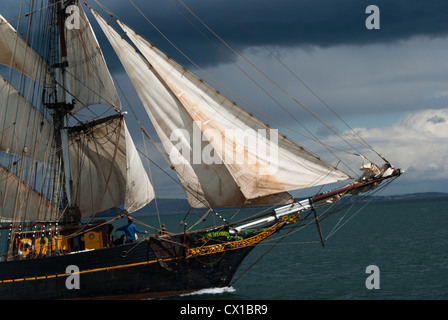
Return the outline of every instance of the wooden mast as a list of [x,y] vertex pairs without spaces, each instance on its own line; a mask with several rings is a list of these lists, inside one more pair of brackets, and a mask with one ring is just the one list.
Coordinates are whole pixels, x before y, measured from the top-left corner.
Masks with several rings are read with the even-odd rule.
[[56,88],[59,88],[58,97],[59,101],[52,107],[54,111],[53,115],[55,128],[55,135],[58,157],[60,165],[60,172],[63,174],[61,179],[63,190],[62,207],[65,211],[63,224],[77,224],[80,220],[80,212],[73,207],[71,200],[72,192],[68,145],[68,137],[66,129],[68,126],[68,119],[70,111],[73,109],[73,103],[70,94],[67,94],[70,90],[66,69],[69,65],[67,58],[67,46],[65,32],[65,25],[66,19],[65,8],[63,8],[61,1],[57,1],[55,8],[56,10],[59,47],[58,54],[59,60],[55,67],[57,69],[58,81],[62,84]]

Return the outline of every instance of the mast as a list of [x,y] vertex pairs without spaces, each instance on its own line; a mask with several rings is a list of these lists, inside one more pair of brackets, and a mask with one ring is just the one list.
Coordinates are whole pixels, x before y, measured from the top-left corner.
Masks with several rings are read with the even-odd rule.
[[70,91],[70,85],[66,70],[68,66],[67,55],[67,48],[65,32],[65,9],[60,1],[51,0],[52,17],[57,20],[55,22],[57,29],[52,29],[57,32],[58,48],[57,60],[52,66],[54,70],[56,86],[55,102],[47,102],[46,107],[53,110],[53,116],[55,135],[55,139],[59,169],[60,184],[62,182],[62,199],[59,200],[64,211],[64,224],[77,224],[80,220],[80,213],[72,204],[72,198],[70,166],[68,143],[68,135],[66,129],[68,126],[68,118],[74,106],[70,94],[66,94]]

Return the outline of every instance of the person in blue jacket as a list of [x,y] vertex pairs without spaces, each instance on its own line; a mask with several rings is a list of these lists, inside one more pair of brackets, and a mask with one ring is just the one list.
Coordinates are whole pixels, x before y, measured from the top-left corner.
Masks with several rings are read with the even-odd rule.
[[149,232],[147,231],[142,231],[137,228],[133,223],[133,219],[132,216],[129,215],[127,216],[128,220],[128,224],[117,229],[116,231],[124,231],[126,238],[126,243],[128,243],[132,242],[136,240],[136,236],[134,235],[137,233],[142,234],[146,234]]

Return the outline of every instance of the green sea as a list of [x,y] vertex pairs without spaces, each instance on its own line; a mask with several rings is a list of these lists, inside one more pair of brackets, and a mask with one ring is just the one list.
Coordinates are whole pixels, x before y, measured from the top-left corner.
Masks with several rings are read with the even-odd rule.
[[[326,246],[322,247],[315,225],[311,225],[303,229],[296,228],[273,235],[276,240],[265,242],[256,247],[241,265],[230,288],[209,289],[173,299],[263,300],[316,299],[331,300],[335,299],[390,300],[444,300],[448,298],[448,198],[442,199],[407,200],[372,202],[366,206],[359,204],[348,213],[340,212],[330,216],[321,222]],[[180,228],[178,224],[184,215],[168,215],[161,218],[169,229]],[[155,217],[139,217],[140,220],[153,225],[159,222]],[[370,276],[376,276],[368,282],[375,283],[378,288],[367,289],[366,280]],[[365,272],[369,265],[377,266],[377,273]],[[290,232],[281,242],[274,246],[279,236]]]

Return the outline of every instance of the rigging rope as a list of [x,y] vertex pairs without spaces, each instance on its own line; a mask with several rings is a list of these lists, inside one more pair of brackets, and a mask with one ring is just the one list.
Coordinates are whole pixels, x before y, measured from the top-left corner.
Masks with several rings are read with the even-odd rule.
[[[155,192],[155,189],[153,188],[156,211],[159,223],[159,227],[161,230],[162,226],[162,225],[159,211],[157,199]],[[154,186],[153,180],[152,178],[152,174],[150,166],[149,160],[147,160],[147,162],[148,170],[151,183],[152,186]],[[144,145],[145,153],[147,157],[146,158],[148,159],[149,157],[144,136],[143,129],[142,131],[142,138]]]
[[35,13],[42,11],[58,4],[58,3],[62,3],[66,0],[59,0],[52,3],[38,9],[32,10],[28,12],[23,15],[19,15],[19,16],[6,22],[10,23],[16,20],[20,20],[22,18],[30,16],[34,14]]

